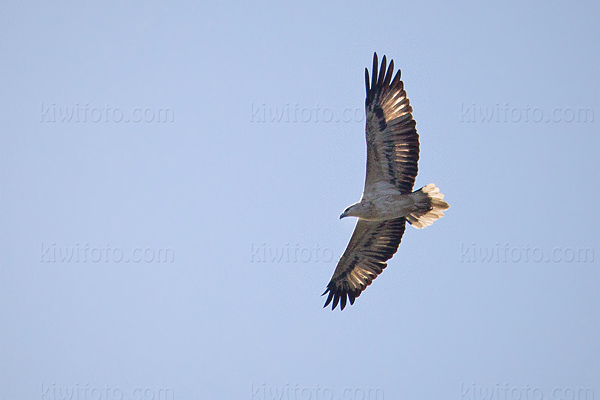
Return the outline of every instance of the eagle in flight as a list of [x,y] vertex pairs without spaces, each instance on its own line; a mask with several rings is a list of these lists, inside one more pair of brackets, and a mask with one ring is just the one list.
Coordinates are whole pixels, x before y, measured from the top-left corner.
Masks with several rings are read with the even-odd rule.
[[350,216],[359,218],[347,247],[340,259],[324,294],[328,294],[324,308],[333,301],[332,310],[340,303],[342,311],[349,301],[352,305],[355,300],[387,266],[387,262],[396,253],[405,229],[406,222],[419,229],[424,228],[443,216],[449,205],[443,201],[444,196],[434,184],[429,184],[413,192],[413,186],[418,171],[419,139],[416,129],[416,123],[411,114],[412,110],[398,71],[393,78],[394,66],[392,59],[386,71],[386,57],[384,56],[378,74],[378,58],[376,52],[373,59],[372,80],[365,68],[366,96],[366,131],[367,153],[366,180],[361,200],[345,209],[339,219]]

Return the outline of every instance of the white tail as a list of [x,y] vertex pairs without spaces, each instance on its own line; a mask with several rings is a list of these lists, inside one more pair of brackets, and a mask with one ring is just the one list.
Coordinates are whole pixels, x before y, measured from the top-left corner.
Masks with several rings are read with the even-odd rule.
[[434,184],[429,184],[412,193],[411,196],[417,209],[406,217],[407,221],[414,227],[418,229],[424,228],[430,225],[435,221],[444,216],[444,210],[448,209],[449,205],[443,200],[444,196]]

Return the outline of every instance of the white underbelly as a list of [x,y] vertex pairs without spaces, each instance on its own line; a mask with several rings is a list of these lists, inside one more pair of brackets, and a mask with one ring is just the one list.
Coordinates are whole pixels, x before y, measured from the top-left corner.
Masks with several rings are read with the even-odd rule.
[[416,210],[416,207],[413,199],[410,194],[406,195],[394,194],[386,195],[370,199],[371,203],[374,205],[375,211],[373,220],[385,220],[394,219],[407,216],[412,212]]

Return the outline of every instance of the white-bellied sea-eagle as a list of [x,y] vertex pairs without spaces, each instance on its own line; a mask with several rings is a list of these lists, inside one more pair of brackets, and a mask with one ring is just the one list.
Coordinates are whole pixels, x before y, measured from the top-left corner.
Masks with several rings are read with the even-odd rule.
[[367,159],[365,187],[360,201],[350,206],[340,215],[340,219],[348,216],[359,217],[347,248],[340,259],[325,292],[328,296],[324,308],[333,301],[332,310],[339,304],[343,311],[348,299],[351,305],[361,293],[387,266],[387,262],[396,253],[405,229],[406,222],[419,229],[428,226],[443,216],[449,205],[442,200],[444,196],[434,184],[429,184],[413,192],[413,186],[418,171],[419,139],[416,129],[416,123],[411,114],[412,110],[401,80],[399,69],[393,79],[394,65],[392,60],[387,68],[385,55],[378,73],[378,58],[375,52],[373,60],[372,80],[365,68],[366,96],[366,127]]

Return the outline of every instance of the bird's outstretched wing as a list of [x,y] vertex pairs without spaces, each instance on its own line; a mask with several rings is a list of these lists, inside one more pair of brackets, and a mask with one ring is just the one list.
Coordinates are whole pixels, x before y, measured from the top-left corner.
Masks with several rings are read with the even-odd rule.
[[367,160],[366,177],[363,197],[367,197],[372,193],[388,189],[398,190],[403,194],[411,193],[418,170],[419,146],[419,139],[416,129],[416,123],[411,114],[412,108],[400,78],[400,69],[392,80],[394,64],[392,59],[386,73],[386,56],[383,57],[381,67],[378,75],[378,60],[376,52],[373,59],[372,79],[370,81],[368,69],[365,69],[366,97],[366,122]]
[[348,246],[339,261],[332,277],[323,295],[329,293],[324,308],[333,301],[332,310],[340,303],[342,311],[349,300],[351,305],[361,293],[383,270],[387,265],[386,261],[390,259],[396,252],[405,229],[405,218],[383,221],[374,221],[358,220]]

